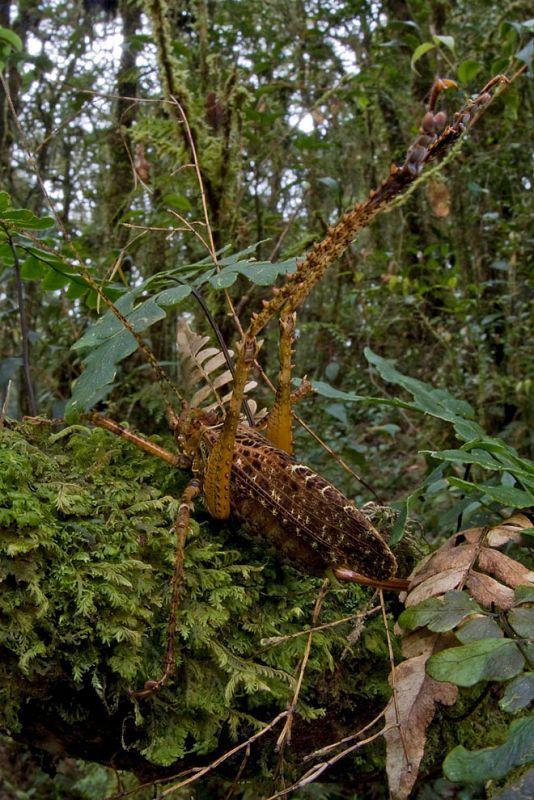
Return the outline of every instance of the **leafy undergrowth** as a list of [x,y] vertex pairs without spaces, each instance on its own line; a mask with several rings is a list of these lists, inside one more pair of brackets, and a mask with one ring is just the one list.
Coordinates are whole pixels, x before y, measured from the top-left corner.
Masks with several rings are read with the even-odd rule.
[[[447,754],[443,766],[446,777],[454,783],[480,785],[506,778],[513,770],[534,763],[534,716],[527,714],[534,698],[534,572],[510,556],[518,546],[527,545],[532,523],[524,514],[517,514],[494,528],[473,528],[454,535],[440,548],[421,562],[411,580],[403,611],[398,621],[405,660],[395,670],[391,680],[397,691],[397,708],[391,700],[385,717],[393,726],[399,713],[400,725],[386,732],[389,784],[394,800],[410,797],[425,750],[427,729],[439,706],[454,706],[459,701],[459,688],[482,688],[482,697],[491,695],[492,685],[497,688],[492,705],[492,719],[487,732],[493,745],[477,752],[458,744]],[[501,716],[515,715],[511,722],[496,719]]]
[[[291,703],[321,581],[301,575],[270,556],[260,544],[210,520],[197,508],[185,552],[185,585],[178,612],[176,670],[161,692],[149,699],[135,699],[129,692],[161,674],[167,638],[170,580],[176,551],[172,525],[186,476],[102,430],[76,425],[53,434],[48,424],[9,425],[0,430],[1,483],[0,534],[0,727],[14,738],[60,757],[73,756],[131,771],[146,782],[186,769],[204,767],[256,734],[271,730],[252,751],[241,786],[269,792],[281,763],[297,789],[327,772],[324,797],[335,797],[337,784],[387,797],[382,739],[386,738],[388,779],[392,796],[401,800],[417,792],[416,780],[438,772],[445,756],[444,772],[451,785],[465,785],[470,798],[489,780],[496,785],[531,762],[532,718],[526,712],[532,696],[533,573],[515,558],[531,540],[529,519],[520,513],[495,528],[472,528],[456,535],[417,566],[397,629],[405,660],[394,670],[397,704],[388,698],[388,648],[378,606],[366,611],[366,593],[358,587],[336,586],[324,598],[319,623],[328,626],[314,632],[290,747],[281,755],[274,748],[280,728],[268,727]],[[233,779],[223,769],[213,778],[223,796]],[[364,726],[374,718],[368,742]],[[229,760],[233,776],[239,763]]]

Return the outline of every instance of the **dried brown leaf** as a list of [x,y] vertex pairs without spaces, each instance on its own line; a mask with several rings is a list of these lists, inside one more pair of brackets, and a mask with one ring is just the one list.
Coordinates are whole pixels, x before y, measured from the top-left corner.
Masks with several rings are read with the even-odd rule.
[[385,734],[387,753],[386,767],[392,800],[404,800],[408,798],[417,778],[419,765],[423,756],[427,729],[434,716],[437,704],[452,705],[456,702],[458,690],[453,684],[435,681],[426,674],[425,665],[431,653],[429,652],[401,663],[395,670],[394,674],[400,725],[397,725],[395,704],[393,698],[389,701],[385,714],[386,727],[392,726]]
[[419,629],[409,632],[404,632],[399,628],[397,632],[402,638],[401,642],[402,654],[407,659],[423,655],[429,656],[438,651],[447,647],[457,646],[458,642],[455,636],[452,632],[440,633],[436,633],[426,629]]
[[426,580],[421,583],[408,593],[405,603],[407,608],[431,597],[443,594],[448,591],[456,589],[463,580],[467,571],[463,567],[448,570],[444,570],[438,574],[432,575]]
[[477,527],[475,528],[467,529],[456,534],[457,537],[462,537],[468,542],[474,544],[480,542],[483,537],[487,532],[487,528],[481,527]]
[[493,605],[506,611],[514,605],[514,591],[488,575],[472,570],[467,579],[466,586],[475,600],[484,607],[491,609]]
[[476,556],[477,548],[476,544],[463,544],[452,549],[443,547],[438,550],[424,563],[419,568],[410,583],[411,589],[418,585],[432,576],[441,573],[446,570],[457,569],[462,569],[467,570],[471,565]]
[[482,547],[478,559],[478,565],[480,569],[492,574],[501,581],[509,586],[514,587],[521,585],[534,584],[534,572],[530,571],[523,565],[513,559],[494,549],[487,547]]
[[507,519],[503,523],[492,528],[487,535],[486,543],[492,547],[500,547],[510,542],[521,544],[523,540],[522,531],[523,529],[532,527],[532,523],[526,515],[518,513]]
[[449,191],[447,185],[441,181],[431,181],[427,187],[427,195],[431,205],[433,214],[438,217],[444,217],[448,216],[450,208],[450,202]]

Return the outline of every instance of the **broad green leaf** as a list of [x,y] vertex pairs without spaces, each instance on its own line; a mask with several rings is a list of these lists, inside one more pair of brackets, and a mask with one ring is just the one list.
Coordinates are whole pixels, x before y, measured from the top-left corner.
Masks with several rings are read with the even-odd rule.
[[499,707],[503,710],[510,713],[514,713],[528,707],[534,699],[534,672],[527,672],[518,676],[506,686],[505,692],[499,703]]
[[525,473],[534,475],[534,462],[524,457],[519,456],[516,450],[507,443],[501,440],[487,436],[482,439],[466,443],[462,449],[481,449],[493,453],[498,460],[509,468],[513,465],[521,469]]
[[534,602],[534,586],[524,585],[520,585],[515,588],[515,592],[516,602],[521,603]]
[[468,84],[476,77],[482,68],[482,64],[476,61],[470,60],[466,60],[459,65],[457,72],[459,80],[462,84]]
[[190,202],[184,195],[174,194],[169,194],[164,196],[163,203],[181,212],[186,212],[190,211],[192,207]]
[[17,52],[21,52],[23,47],[22,41],[18,35],[13,31],[0,26],[0,39],[6,42]]
[[[61,269],[74,272],[76,268],[66,259],[65,259],[60,255],[28,244],[24,249],[29,254],[34,255],[36,259],[42,262],[46,266],[55,266]],[[83,280],[80,275],[78,279]]]
[[534,715],[514,721],[510,726],[506,741],[500,746],[488,748],[477,751],[468,751],[462,746],[458,746],[451,751],[444,762],[443,769],[447,778],[451,781],[461,783],[484,783],[490,780],[499,780],[505,777],[513,768],[528,764],[534,759]]
[[10,204],[11,200],[10,196],[7,192],[3,191],[0,191],[0,213],[6,210],[6,209],[10,207]]
[[235,270],[231,270],[227,269],[213,275],[207,281],[216,289],[226,289],[232,286],[235,282],[237,280],[238,274]]
[[508,619],[516,634],[521,637],[534,639],[534,608],[512,608],[509,612]]
[[470,452],[463,450],[421,451],[427,453],[434,458],[460,464],[466,463],[479,465],[487,469],[496,470],[503,470],[506,468],[497,461],[489,454],[482,451],[476,452]]
[[154,299],[159,306],[166,307],[173,307],[179,304],[180,302],[191,294],[191,287],[187,285],[179,285],[172,288],[164,290],[155,296]]
[[140,304],[128,315],[127,320],[136,332],[143,332],[157,322],[165,318],[167,313],[160,307],[154,298],[149,298]]
[[433,40],[435,44],[444,44],[453,54],[455,51],[455,44],[454,37],[445,35],[433,35]]
[[235,282],[238,274],[241,274],[257,285],[265,286],[272,285],[279,276],[294,272],[296,265],[296,259],[292,258],[282,262],[273,262],[249,260],[242,260],[236,261],[234,257],[230,257],[221,261],[224,266],[222,270],[209,278],[209,283],[216,288],[227,288]]
[[477,429],[479,433],[469,438],[484,437],[484,432],[482,428],[472,421],[474,417],[474,411],[471,405],[465,401],[456,399],[447,390],[434,388],[416,379],[404,375],[397,370],[391,361],[382,358],[376,354],[369,348],[364,348],[364,354],[368,361],[374,366],[385,381],[399,385],[411,394],[416,402],[416,409],[453,423],[468,421],[473,430]]
[[43,230],[55,226],[55,221],[50,217],[45,217],[39,218],[30,211],[26,209],[9,209],[2,212],[2,220],[7,224],[12,224],[24,229]]
[[291,258],[281,262],[253,261],[235,264],[236,270],[246,277],[254,283],[262,286],[271,285],[275,281],[277,277],[293,273],[296,268],[296,258]]
[[468,619],[459,629],[455,631],[456,636],[462,644],[466,644],[470,642],[493,638],[503,638],[503,631],[496,621],[490,615],[485,615],[472,619]]
[[481,611],[480,607],[467,593],[459,591],[449,591],[444,596],[430,598],[408,608],[401,613],[398,621],[401,626],[409,631],[419,627],[426,627],[435,632],[443,632],[451,630],[469,615]]
[[74,421],[78,415],[87,411],[106,397],[111,389],[117,370],[117,364],[137,349],[137,342],[130,332],[123,329],[100,346],[91,351],[85,361],[85,369],[74,384],[72,395],[67,404],[65,412],[65,418],[67,422]]
[[429,675],[437,680],[450,682],[460,686],[472,686],[481,681],[493,680],[500,681],[515,677],[524,667],[524,658],[513,639],[502,639],[487,639],[470,643],[459,647],[446,649],[432,656],[427,663],[427,671]]
[[[394,399],[359,395],[339,390],[327,383],[322,381],[311,381],[314,392],[322,396],[332,399],[342,400],[348,402],[355,402],[366,403],[370,405],[383,405],[408,409],[413,408],[412,404],[400,400]],[[300,381],[296,380],[295,382],[297,385]]]
[[497,502],[503,505],[518,509],[529,507],[534,503],[534,495],[530,493],[516,488],[512,486],[494,486],[472,483],[456,477],[450,476],[448,480],[450,484],[462,489],[467,492],[472,492],[476,491],[486,495]]
[[34,280],[41,279],[46,272],[47,271],[46,266],[32,255],[29,255],[21,265],[20,272],[21,277],[25,280]]
[[[86,348],[91,348],[123,330],[123,324],[116,316],[111,309],[108,309],[102,317],[84,333],[84,334],[72,347],[73,351]],[[120,312],[127,318],[129,313],[132,311],[135,301],[139,293],[139,288],[126,293],[116,301],[115,305]]]
[[[470,450],[467,444],[460,450],[426,451],[420,451],[436,459],[447,461],[451,463],[470,464],[474,464],[486,469],[499,472],[507,472],[520,477],[524,477],[528,480],[531,474],[527,460],[516,459],[516,463],[512,463],[511,460],[504,458],[497,459],[483,449],[476,449]],[[521,466],[517,466],[517,461],[521,462]]]
[[424,42],[416,48],[412,56],[411,63],[411,68],[414,69],[416,62],[425,54],[436,47],[436,44],[432,42]]
[[58,270],[52,268],[48,268],[40,286],[47,291],[52,291],[64,288],[69,282],[69,276]]

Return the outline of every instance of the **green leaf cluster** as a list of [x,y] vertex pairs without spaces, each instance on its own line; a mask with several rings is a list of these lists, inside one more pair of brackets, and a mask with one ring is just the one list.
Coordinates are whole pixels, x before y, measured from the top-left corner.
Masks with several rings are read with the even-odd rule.
[[[296,259],[292,258],[276,263],[256,261],[250,257],[258,245],[254,245],[236,254],[219,258],[217,269],[209,259],[154,275],[132,290],[124,292],[116,301],[115,305],[137,334],[145,332],[191,295],[192,291],[207,286],[217,290],[228,289],[241,276],[257,286],[271,285],[279,276],[294,271]],[[72,349],[84,352],[84,371],[75,384],[66,409],[66,418],[72,422],[77,414],[85,412],[107,397],[113,386],[119,364],[137,349],[137,340],[110,309],[85,332]]]
[[[445,649],[431,656],[427,663],[427,673],[436,680],[450,682],[462,687],[470,687],[490,681],[506,684],[499,703],[501,710],[511,714],[524,713],[534,701],[534,607],[534,588],[530,586],[518,586],[515,591],[516,604],[507,612],[493,613],[479,606],[465,591],[450,591],[439,597],[432,597],[405,610],[399,617],[399,623],[404,629],[413,630],[424,627],[438,634],[453,630],[459,642],[458,646]],[[446,776],[452,781],[476,784],[505,777],[514,768],[534,761],[533,735],[534,729],[534,717],[526,715],[512,723],[505,741],[499,746],[472,752],[461,746],[455,747],[447,756],[443,765]]]
[[[462,443],[460,449],[423,450],[433,468],[423,484],[403,499],[400,516],[392,535],[391,544],[397,543],[402,536],[405,523],[412,508],[423,492],[445,478],[450,486],[469,496],[472,507],[496,503],[511,509],[526,508],[534,505],[534,463],[527,458],[520,456],[515,448],[500,438],[489,436],[475,419],[475,412],[468,402],[455,398],[447,389],[435,388],[429,384],[401,373],[392,362],[377,355],[369,347],[364,352],[369,363],[374,366],[383,380],[400,387],[413,397],[411,402],[397,398],[369,397],[338,390],[323,382],[314,382],[313,387],[318,394],[335,400],[393,407],[413,411],[449,423],[453,428],[456,438]],[[469,480],[454,473],[460,465],[464,474],[468,464],[475,477]]]

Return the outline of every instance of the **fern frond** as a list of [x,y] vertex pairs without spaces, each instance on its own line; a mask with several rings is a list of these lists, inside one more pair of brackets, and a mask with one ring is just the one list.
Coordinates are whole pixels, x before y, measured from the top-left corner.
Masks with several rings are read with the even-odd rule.
[[[210,345],[210,337],[196,334],[190,327],[186,319],[179,319],[176,340],[182,368],[181,380],[184,391],[189,396],[193,395],[190,402],[192,408],[203,408],[208,411],[218,408],[222,410],[229,401],[232,393],[233,376],[227,364],[226,355],[219,349]],[[254,417],[257,418],[257,404],[252,399],[247,401]],[[244,389],[246,394],[257,386],[256,381],[249,381]],[[229,355],[233,357],[233,350],[228,350]],[[221,396],[220,390],[226,390],[225,394]],[[208,405],[202,405],[209,400]]]

